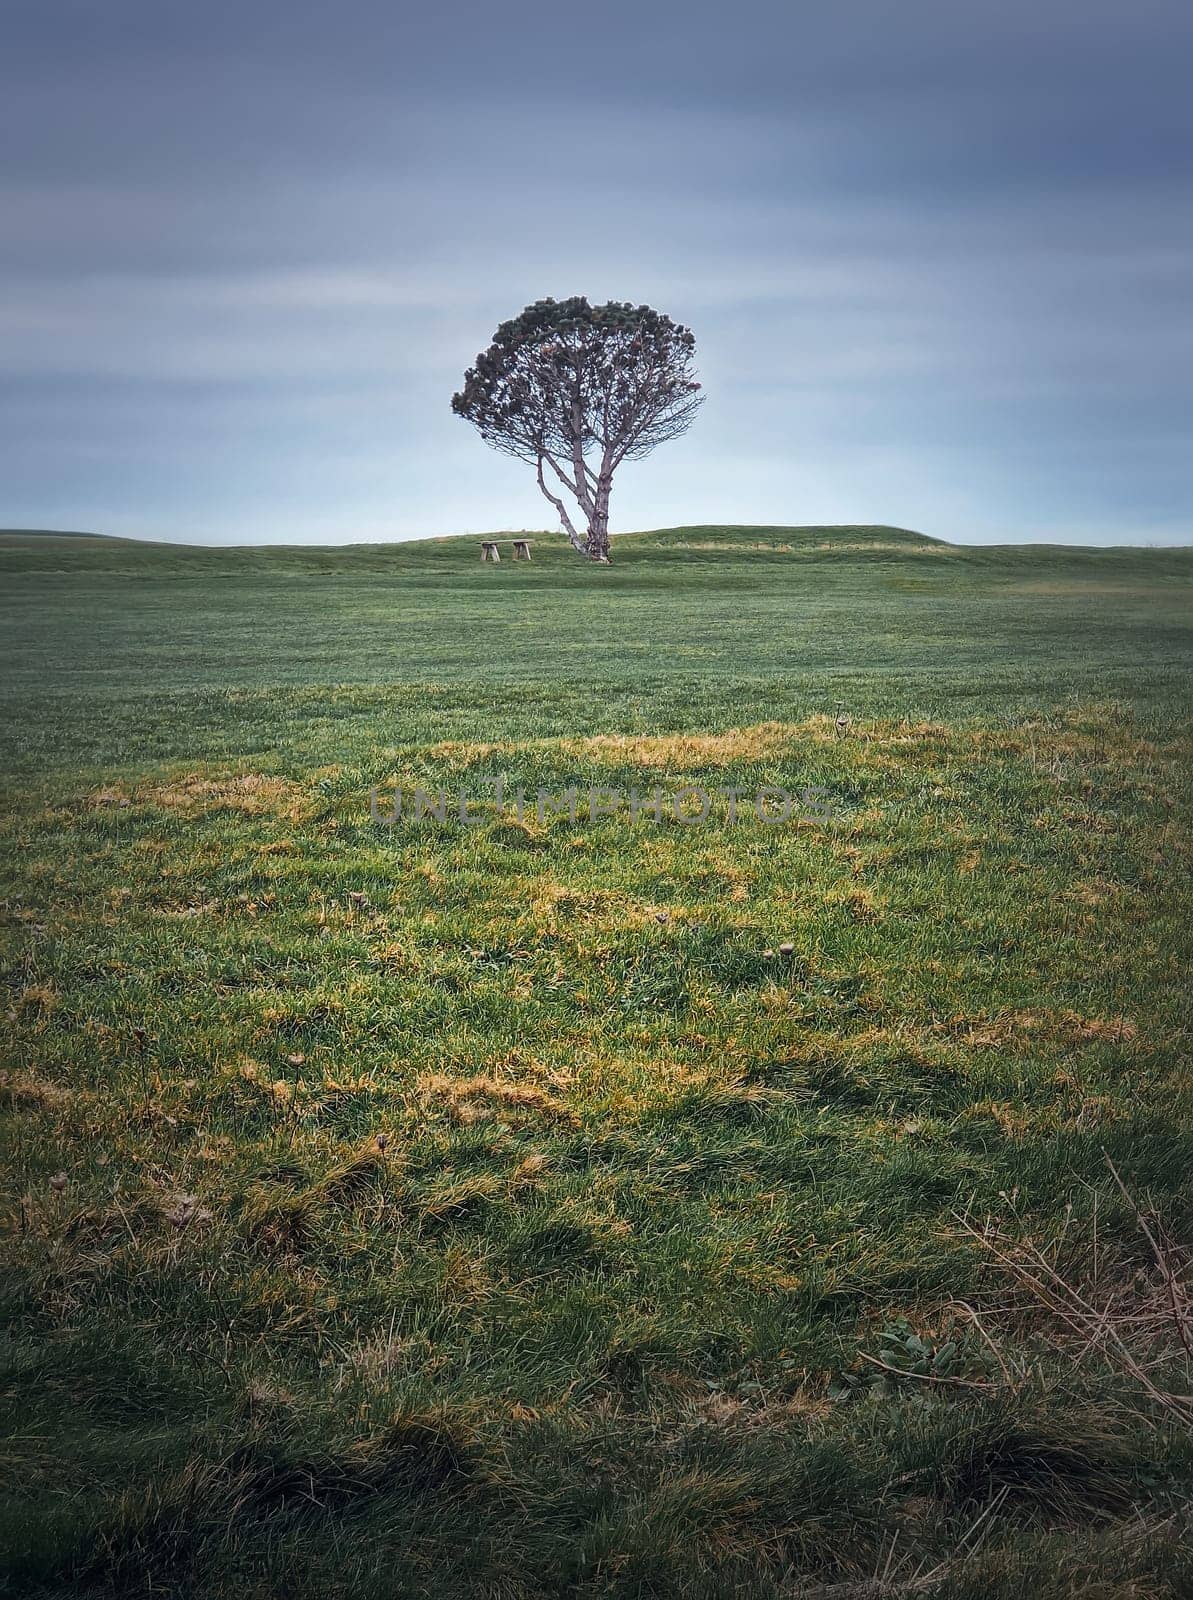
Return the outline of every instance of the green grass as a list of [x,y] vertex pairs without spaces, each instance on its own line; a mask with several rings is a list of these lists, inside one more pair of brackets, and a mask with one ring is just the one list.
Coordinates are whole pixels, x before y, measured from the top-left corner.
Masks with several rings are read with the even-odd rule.
[[[532,565],[481,566],[475,539],[350,548],[207,550],[33,533],[1,537],[3,978],[8,1039],[0,1105],[9,1196],[3,1308],[6,1499],[0,1521],[10,1593],[267,1596],[789,1596],[812,1594],[1179,1596],[1193,1580],[1182,1545],[1193,1461],[1189,1430],[1132,1376],[1105,1337],[1090,1346],[974,1233],[1021,1263],[1032,1247],[1124,1336],[1161,1394],[1189,1392],[1190,1376],[1151,1251],[1109,1157],[1179,1277],[1191,1243],[1188,1092],[1190,552],[951,547],[898,529],[697,529],[625,537],[600,571],[542,535]],[[478,828],[370,821],[369,788],[471,791],[498,774],[535,788],[823,787],[836,818],[774,827],[486,814]]]

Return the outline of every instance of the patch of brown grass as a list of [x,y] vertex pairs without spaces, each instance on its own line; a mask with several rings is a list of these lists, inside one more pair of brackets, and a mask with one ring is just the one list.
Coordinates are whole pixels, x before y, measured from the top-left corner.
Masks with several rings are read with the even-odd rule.
[[598,889],[580,889],[550,880],[537,886],[530,900],[530,910],[537,925],[551,927],[561,924],[573,926],[579,923],[589,925],[624,926],[628,902],[624,896],[614,891]]
[[937,1030],[973,1048],[1000,1048],[1017,1041],[1030,1040],[1036,1043],[1064,1047],[1099,1041],[1121,1044],[1133,1041],[1138,1035],[1137,1023],[1124,1016],[1105,1018],[1084,1016],[1072,1010],[1059,1011],[1041,1009],[1009,1012],[991,1016],[955,1017],[937,1025]]
[[851,884],[834,888],[826,898],[826,904],[842,907],[856,923],[876,923],[882,920],[883,914],[881,903],[872,891],[860,885]]
[[583,760],[605,765],[632,765],[652,769],[686,770],[726,766],[736,762],[756,760],[784,749],[798,737],[800,730],[796,725],[776,722],[706,734],[685,733],[664,735],[599,735],[586,739],[561,741],[561,748]]
[[57,1004],[58,994],[51,986],[43,984],[27,985],[21,992],[16,1001],[16,1011],[18,1015],[28,1017],[48,1017]]
[[505,1081],[482,1073],[466,1079],[455,1079],[442,1074],[429,1074],[419,1080],[418,1088],[425,1101],[445,1108],[455,1121],[466,1125],[499,1113],[529,1113],[574,1126],[579,1120],[571,1107],[547,1090],[534,1084],[520,1081]]
[[24,1072],[0,1073],[0,1103],[7,1103],[13,1110],[62,1110],[78,1098],[77,1092],[62,1085],[51,1083]]
[[183,775],[173,780],[149,786],[137,797],[164,809],[187,814],[216,809],[227,809],[254,816],[270,815],[298,821],[307,811],[308,798],[302,786],[282,776],[257,773],[210,775],[196,772]]

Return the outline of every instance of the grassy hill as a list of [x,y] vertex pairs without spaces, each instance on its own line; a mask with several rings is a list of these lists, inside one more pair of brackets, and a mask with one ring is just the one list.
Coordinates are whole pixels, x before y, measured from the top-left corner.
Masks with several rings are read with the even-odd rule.
[[[699,527],[620,537],[610,569],[591,569],[551,535],[537,536],[532,564],[481,565],[474,537],[385,546],[212,549],[19,531],[0,536],[0,961],[7,1034],[0,1097],[7,1204],[1,1392],[8,1470],[0,1533],[10,1593],[349,1596],[886,1596],[1176,1596],[1189,1592],[1190,1374],[1184,1289],[1190,1252],[1189,1052],[1190,552],[948,545],[902,529]],[[809,788],[825,803],[776,823],[756,815],[758,792]],[[707,822],[677,820],[670,797],[684,787],[713,796]],[[446,796],[446,822],[408,814],[414,788]],[[371,789],[407,800],[392,824],[371,816]],[[575,786],[577,817],[533,805]],[[662,816],[627,813],[659,788]]]
[[11,768],[106,757],[114,745],[136,760],[315,747],[334,721],[337,738],[403,743],[444,736],[481,737],[493,723],[521,735],[660,728],[722,728],[768,715],[796,718],[845,706],[855,715],[974,717],[1113,698],[1141,709],[1178,702],[1186,689],[1193,551],[954,546],[890,528],[688,528],[618,538],[608,571],[579,561],[559,536],[538,536],[532,564],[481,565],[476,538],[454,538],[384,546],[217,549],[55,536],[0,536],[0,660],[10,722],[1,728]]

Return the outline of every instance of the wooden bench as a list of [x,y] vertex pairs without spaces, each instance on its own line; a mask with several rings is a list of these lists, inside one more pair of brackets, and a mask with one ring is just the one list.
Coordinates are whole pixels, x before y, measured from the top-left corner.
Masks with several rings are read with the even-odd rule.
[[501,558],[499,548],[501,544],[513,544],[513,560],[523,559],[527,561],[531,560],[530,547],[531,541],[527,539],[513,539],[509,540],[499,540],[482,541],[481,546],[482,553],[481,557],[482,563],[486,561],[500,562]]

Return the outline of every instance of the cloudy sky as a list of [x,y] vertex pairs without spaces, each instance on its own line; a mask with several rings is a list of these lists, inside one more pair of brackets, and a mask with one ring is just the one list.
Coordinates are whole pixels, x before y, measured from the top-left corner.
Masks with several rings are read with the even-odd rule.
[[339,0],[6,0],[0,66],[0,523],[218,542],[374,539],[552,523],[529,470],[494,454],[450,410],[451,391],[498,321],[543,295],[646,300],[693,327],[708,401],[689,436],[620,474],[612,508],[616,530],[695,522],[889,522],[964,541],[1193,542],[1193,10],[1185,0],[835,0],[613,0],[581,11],[533,0]]

